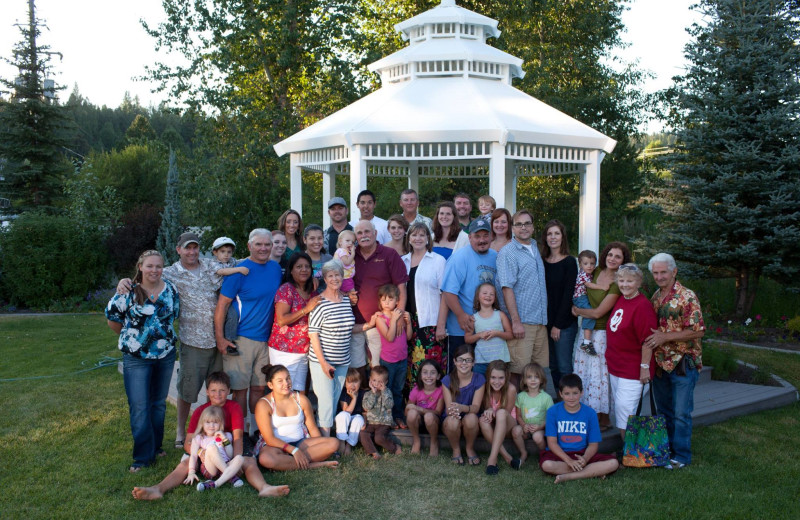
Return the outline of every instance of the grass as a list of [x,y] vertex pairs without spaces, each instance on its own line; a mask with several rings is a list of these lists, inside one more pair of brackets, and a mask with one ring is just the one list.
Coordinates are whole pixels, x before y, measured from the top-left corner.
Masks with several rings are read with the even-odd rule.
[[[0,516],[5,519],[66,518],[197,518],[213,515],[227,520],[265,516],[273,518],[484,518],[488,520],[525,517],[558,518],[795,518],[799,496],[800,461],[794,456],[800,411],[798,404],[694,430],[694,465],[682,471],[623,469],[605,481],[591,480],[556,486],[530,461],[517,473],[501,463],[500,476],[490,478],[484,475],[484,467],[455,467],[444,452],[436,461],[423,456],[388,456],[376,462],[361,454],[342,462],[340,469],[265,475],[268,482],[289,484],[293,492],[284,499],[258,499],[253,488],[225,488],[205,494],[184,486],[169,493],[162,502],[134,502],[129,493],[134,486],[155,484],[177,464],[181,453],[169,448],[167,458],[133,476],[127,473],[131,444],[123,382],[115,367],[74,374],[106,356],[118,356],[116,340],[100,315],[26,318],[0,317],[0,411]],[[735,348],[737,357],[771,371],[800,386],[800,356]],[[175,421],[175,408],[168,406],[167,431]],[[7,381],[61,374],[61,377]]]

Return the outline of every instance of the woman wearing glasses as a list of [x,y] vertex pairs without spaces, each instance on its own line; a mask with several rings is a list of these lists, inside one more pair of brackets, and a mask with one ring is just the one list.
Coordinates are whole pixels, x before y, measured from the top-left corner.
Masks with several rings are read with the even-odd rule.
[[179,301],[177,289],[169,282],[162,279],[163,257],[157,250],[147,250],[138,258],[132,290],[126,294],[116,294],[109,302],[105,312],[109,327],[119,335],[118,347],[123,352],[123,378],[129,406],[130,422],[134,442],[133,451],[133,463],[128,470],[133,474],[154,462],[156,456],[165,456],[162,446],[167,395],[175,361],[176,336],[172,324],[179,314]]
[[484,376],[473,371],[475,360],[473,348],[468,344],[462,344],[454,351],[455,370],[443,378],[442,384],[445,407],[442,429],[447,437],[452,449],[452,461],[459,465],[464,465],[464,459],[461,454],[461,447],[460,440],[463,435],[466,442],[466,454],[470,465],[480,465],[481,461],[474,450],[474,443],[479,433],[479,420],[478,415],[483,397],[485,380]]

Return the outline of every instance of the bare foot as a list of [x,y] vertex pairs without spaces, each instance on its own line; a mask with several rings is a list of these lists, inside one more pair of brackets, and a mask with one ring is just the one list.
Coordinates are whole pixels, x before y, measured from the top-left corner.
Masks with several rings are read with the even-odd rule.
[[554,484],[558,484],[564,481],[565,479],[562,478],[562,475],[558,475],[555,477]]
[[402,454],[402,449],[400,445],[397,445],[396,449],[393,453],[396,455],[398,455]]
[[279,497],[288,495],[290,491],[289,486],[285,485],[272,486],[266,483],[265,485],[258,494],[260,498],[261,497]]
[[439,447],[438,442],[434,443],[435,442],[431,442],[430,447],[430,451],[429,456],[432,457],[438,457],[439,453]]
[[382,458],[380,454],[376,453],[372,453],[371,456],[374,460],[378,460]]
[[342,456],[347,456],[351,455],[353,451],[351,446],[349,444],[345,443],[345,447],[342,453],[344,455]]
[[339,466],[339,461],[334,460],[332,461],[314,462],[309,465],[310,468],[326,468],[328,467],[335,468]]
[[419,454],[420,452],[421,445],[421,441],[418,439],[414,439],[412,443],[411,453],[414,454]]
[[152,487],[135,487],[132,491],[132,495],[134,499],[141,500],[157,500],[162,498],[163,496],[161,492],[156,485]]

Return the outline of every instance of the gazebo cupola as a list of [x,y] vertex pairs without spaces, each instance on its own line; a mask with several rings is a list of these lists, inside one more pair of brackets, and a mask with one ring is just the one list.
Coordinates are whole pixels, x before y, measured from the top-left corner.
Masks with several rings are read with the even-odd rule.
[[[382,86],[377,90],[273,146],[279,156],[290,153],[291,207],[302,213],[302,171],[318,172],[323,174],[323,206],[336,192],[336,175],[350,175],[350,218],[357,218],[356,197],[367,185],[367,178],[406,178],[410,188],[418,189],[419,178],[448,179],[489,178],[489,192],[500,206],[515,211],[517,178],[522,176],[576,174],[580,176],[579,241],[580,248],[598,250],[600,165],[606,153],[613,151],[616,141],[513,87],[512,79],[523,77],[522,60],[486,44],[487,39],[499,36],[497,21],[455,5],[454,0],[442,0],[440,5],[394,26],[409,45],[369,66],[369,70],[381,75]],[[327,213],[323,211],[326,227],[329,223]]]

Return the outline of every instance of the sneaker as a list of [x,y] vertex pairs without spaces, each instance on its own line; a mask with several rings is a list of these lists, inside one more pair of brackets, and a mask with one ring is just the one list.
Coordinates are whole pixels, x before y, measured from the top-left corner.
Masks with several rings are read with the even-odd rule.
[[584,343],[581,347],[582,350],[586,353],[591,356],[596,356],[598,355],[596,351],[592,342],[588,342],[590,343]]
[[235,488],[239,488],[243,486],[244,482],[237,476],[236,476],[231,479],[232,486]]
[[199,491],[201,492],[206,490],[215,489],[215,481],[211,480],[208,480],[204,482],[199,482],[196,487],[198,492]]
[[676,459],[670,459],[670,463],[667,467],[667,469],[680,469],[686,467],[686,464],[681,462]]

